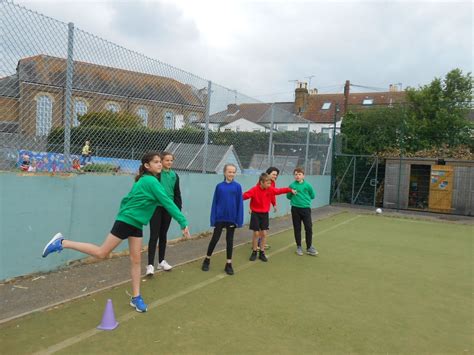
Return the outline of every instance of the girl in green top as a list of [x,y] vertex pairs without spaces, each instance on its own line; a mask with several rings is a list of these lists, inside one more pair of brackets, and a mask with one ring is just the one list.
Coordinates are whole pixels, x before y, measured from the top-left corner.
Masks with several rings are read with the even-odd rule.
[[[167,233],[170,226],[172,217],[163,204],[159,203],[150,221],[150,236],[148,246],[148,265],[146,268],[146,275],[150,276],[154,274],[154,270],[155,254],[158,241],[158,268],[169,272],[172,268],[165,259],[165,255],[167,243]],[[173,201],[180,210],[182,209],[182,201],[178,174],[172,168],[174,157],[172,153],[168,152],[161,152],[162,166],[162,171],[157,176],[169,198]]]
[[144,225],[148,224],[157,205],[161,204],[180,225],[185,238],[189,237],[188,223],[185,217],[167,195],[163,187],[156,177],[161,171],[162,167],[160,155],[155,152],[145,153],[142,159],[140,168],[134,184],[128,195],[123,198],[116,220],[110,232],[101,246],[90,243],[77,242],[65,239],[61,233],[57,233],[45,247],[41,256],[45,257],[53,252],[59,252],[64,248],[76,250],[100,259],[106,258],[124,239],[128,239],[130,254],[132,285],[133,295],[129,304],[139,312],[147,312],[147,306],[140,294],[141,254],[141,242],[143,234],[142,229]]

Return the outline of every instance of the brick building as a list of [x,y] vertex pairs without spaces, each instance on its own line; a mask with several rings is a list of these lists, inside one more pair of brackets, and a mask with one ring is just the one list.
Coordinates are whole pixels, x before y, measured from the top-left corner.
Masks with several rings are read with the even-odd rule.
[[[102,112],[106,110],[115,112],[124,111],[138,115],[145,126],[154,129],[166,128],[171,129],[181,128],[185,125],[202,119],[205,110],[206,90],[193,87],[170,78],[76,61],[74,67],[72,98],[72,125],[79,125],[78,116],[90,112]],[[15,74],[0,79],[0,131],[38,137],[45,136],[54,128],[63,126],[65,114],[66,60],[44,55],[39,55],[19,60]]]

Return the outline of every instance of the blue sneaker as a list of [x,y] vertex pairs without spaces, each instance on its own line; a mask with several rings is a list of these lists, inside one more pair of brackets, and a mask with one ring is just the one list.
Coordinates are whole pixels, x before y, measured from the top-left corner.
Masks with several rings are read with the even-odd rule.
[[58,253],[63,250],[62,243],[64,239],[63,235],[61,233],[57,233],[46,245],[43,251],[42,257],[46,257],[48,255],[53,252],[58,252]]
[[146,312],[147,310],[147,306],[144,302],[143,297],[142,299],[141,295],[136,296],[138,297],[132,297],[129,305],[135,308],[137,312]]

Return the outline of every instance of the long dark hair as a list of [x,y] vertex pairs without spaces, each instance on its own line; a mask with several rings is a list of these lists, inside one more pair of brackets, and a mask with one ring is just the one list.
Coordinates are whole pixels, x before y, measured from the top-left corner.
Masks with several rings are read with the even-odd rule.
[[269,167],[266,171],[267,174],[271,174],[273,171],[277,172],[277,175],[279,175],[280,171],[278,168],[274,167]]
[[146,169],[145,164],[147,164],[151,162],[156,156],[160,157],[160,153],[155,151],[151,151],[144,154],[141,160],[141,165],[140,165],[138,173],[135,178],[135,182],[137,182],[144,174],[148,172],[147,167]]

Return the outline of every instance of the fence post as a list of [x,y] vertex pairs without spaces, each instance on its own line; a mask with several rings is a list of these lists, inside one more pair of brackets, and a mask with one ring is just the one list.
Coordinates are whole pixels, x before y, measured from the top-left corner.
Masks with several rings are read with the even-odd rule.
[[305,171],[307,175],[308,173],[308,158],[309,150],[310,132],[310,121],[308,120],[307,134],[306,141],[305,159]]
[[376,156],[376,164],[375,177],[374,192],[373,207],[376,207],[376,203],[378,180],[378,156]]
[[336,145],[335,147],[336,132],[337,114],[339,110],[339,106],[337,102],[334,107],[333,126],[333,132],[331,142],[331,187],[332,189],[331,194],[332,197],[335,192],[336,188],[335,184],[336,182],[335,158],[335,151]]
[[400,196],[401,192],[402,164],[403,149],[404,131],[405,111],[405,109],[403,113],[403,118],[401,122],[400,135],[400,144],[399,165],[398,181],[397,192],[397,210],[400,210]]
[[64,118],[65,122],[64,137],[64,162],[66,170],[70,170],[71,165],[70,140],[71,136],[72,106],[72,88],[73,82],[74,64],[73,60],[74,38],[74,25],[71,21],[68,25],[68,32],[67,55],[66,77],[65,96],[65,103]]
[[208,153],[209,130],[209,122],[210,106],[211,96],[212,82],[208,81],[207,95],[207,99],[205,111],[205,127],[204,148],[204,153],[203,160],[202,173],[206,173],[206,172]]
[[352,205],[354,202],[354,195],[355,183],[356,167],[356,156],[354,156],[354,160],[353,175],[352,186],[351,203]]
[[268,162],[269,166],[273,166],[273,154],[274,150],[273,145],[273,136],[274,116],[274,105],[272,102],[271,107],[271,114],[270,131],[268,149]]

